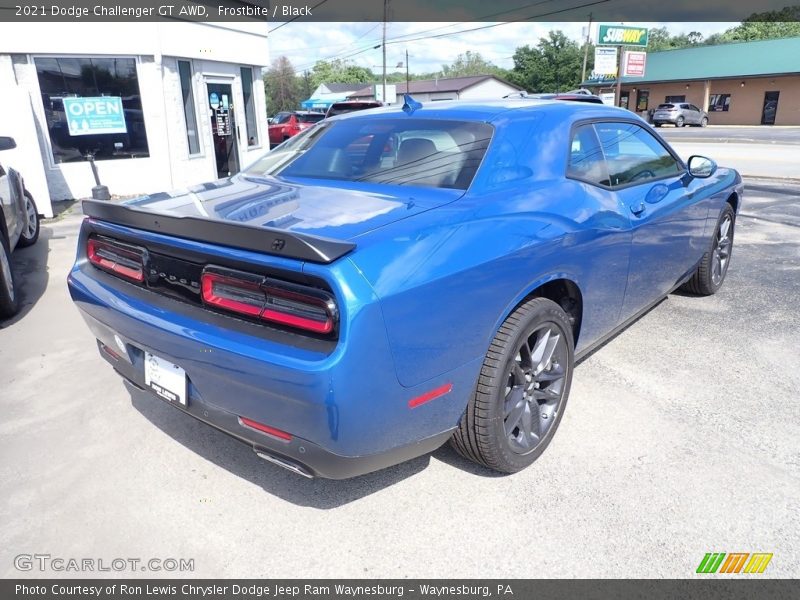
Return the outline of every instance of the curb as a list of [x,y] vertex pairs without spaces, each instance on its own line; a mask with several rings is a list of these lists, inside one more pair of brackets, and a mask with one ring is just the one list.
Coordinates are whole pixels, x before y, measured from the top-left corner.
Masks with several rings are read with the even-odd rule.
[[[800,178],[790,177],[755,175],[740,174],[744,180],[754,180],[766,182],[800,185]],[[747,186],[747,181],[744,181],[746,188]]]

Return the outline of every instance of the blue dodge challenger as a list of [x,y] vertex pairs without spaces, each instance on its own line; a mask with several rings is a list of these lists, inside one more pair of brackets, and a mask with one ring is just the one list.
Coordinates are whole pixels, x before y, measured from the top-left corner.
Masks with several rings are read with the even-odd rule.
[[551,442],[565,410],[575,363],[679,287],[702,296],[719,290],[730,264],[735,221],[744,188],[738,173],[697,155],[685,163],[645,122],[626,110],[592,104],[526,99],[422,105],[407,97],[404,107],[363,111],[329,119],[295,137],[233,177],[175,192],[149,195],[120,204],[86,201],[76,263],[69,276],[69,291],[97,340],[100,353],[124,378],[188,414],[247,443],[260,457],[307,477],[345,478],[369,472],[430,452],[449,440],[460,454],[489,468],[511,474],[531,464]]

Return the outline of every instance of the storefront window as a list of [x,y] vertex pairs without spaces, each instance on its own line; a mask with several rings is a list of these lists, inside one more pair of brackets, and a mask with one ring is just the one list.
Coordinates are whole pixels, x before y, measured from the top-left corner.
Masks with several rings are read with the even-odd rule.
[[189,154],[198,154],[200,150],[196,113],[193,91],[191,65],[188,61],[178,61],[179,74],[180,78],[182,97],[182,102],[185,119]]
[[255,109],[255,102],[253,92],[253,75],[251,67],[241,67],[241,76],[244,102],[246,127],[248,140],[248,146],[258,146],[258,133]]
[[[83,161],[88,154],[94,154],[96,160],[102,160],[147,157],[149,152],[136,68],[136,60],[132,58],[64,58],[35,58],[42,99],[55,163]],[[66,106],[72,115],[67,115]]]
[[709,101],[709,112],[725,112],[729,111],[730,99],[730,94],[711,94]]

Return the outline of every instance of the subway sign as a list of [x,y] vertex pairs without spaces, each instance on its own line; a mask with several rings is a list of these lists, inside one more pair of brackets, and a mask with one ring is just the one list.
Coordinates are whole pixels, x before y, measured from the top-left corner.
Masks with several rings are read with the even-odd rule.
[[598,45],[620,45],[646,47],[648,44],[648,29],[640,27],[621,26],[611,25],[600,25],[598,32]]

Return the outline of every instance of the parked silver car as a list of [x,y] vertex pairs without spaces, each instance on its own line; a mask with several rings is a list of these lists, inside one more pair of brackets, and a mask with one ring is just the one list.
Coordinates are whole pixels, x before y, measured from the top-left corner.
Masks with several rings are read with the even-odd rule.
[[[39,236],[39,215],[34,200],[24,186],[24,182],[20,174],[0,161],[0,320],[12,316],[19,310],[20,300],[10,261],[10,253],[16,247],[30,246],[36,242]],[[10,150],[17,146],[13,138],[0,136],[0,151]]]
[[691,103],[681,103],[666,103],[658,105],[652,117],[652,122],[655,127],[659,127],[663,124],[669,123],[679,127],[686,125],[705,127],[708,123],[708,117],[707,113]]

